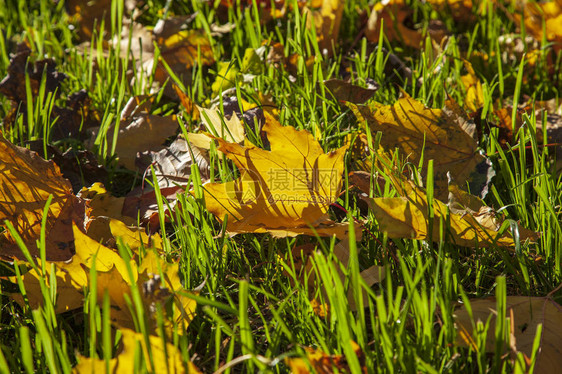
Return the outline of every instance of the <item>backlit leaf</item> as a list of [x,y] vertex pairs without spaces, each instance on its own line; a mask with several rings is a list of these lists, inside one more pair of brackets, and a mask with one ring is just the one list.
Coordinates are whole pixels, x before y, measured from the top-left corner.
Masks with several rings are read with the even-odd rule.
[[[483,220],[479,222],[475,216],[467,212],[460,214],[449,212],[447,206],[437,199],[433,199],[433,229],[430,233],[428,198],[424,190],[418,187],[412,181],[403,181],[400,193],[401,197],[365,199],[368,203],[378,221],[381,230],[387,233],[389,238],[408,238],[420,240],[440,240],[440,220],[450,223],[449,235],[453,243],[467,247],[488,247],[494,245],[505,247],[514,247],[514,242],[511,234],[507,233],[500,236],[497,231],[499,224],[492,220]],[[532,241],[538,238],[537,233],[518,227],[521,242],[528,238]]]
[[305,131],[298,131],[291,127],[284,127],[267,114],[267,121],[263,128],[271,145],[271,152],[249,144],[244,146],[216,138],[220,146],[219,150],[234,162],[240,171],[241,178],[225,183],[211,183],[204,186],[207,209],[222,221],[228,215],[227,230],[232,233],[255,232],[267,232],[271,230],[279,230],[293,235],[307,231],[312,233],[308,225],[318,228],[320,235],[330,235],[333,222],[328,219],[328,207],[336,200],[342,186],[343,159],[347,146],[326,154],[311,134]]
[[[185,369],[181,351],[175,346],[168,342],[164,342],[159,336],[151,335],[148,336],[148,344],[143,335],[127,328],[121,328],[120,331],[122,335],[122,347],[116,357],[109,360],[110,373],[132,373],[141,369],[136,366],[138,356],[142,358],[142,362],[145,370],[149,372],[160,374],[183,373],[191,373],[195,374],[201,372],[190,362],[187,363],[187,372]],[[79,356],[79,362],[73,369],[73,373],[82,373],[101,372],[105,372],[106,368],[105,360]]]
[[419,165],[423,153],[424,166],[430,158],[434,160],[434,174],[436,193],[436,197],[445,200],[448,194],[448,172],[456,184],[463,185],[466,181],[471,182],[476,167],[486,159],[478,153],[476,142],[466,127],[461,126],[466,120],[458,110],[457,104],[451,101],[447,103],[444,110],[426,108],[423,104],[404,93],[404,97],[398,99],[394,105],[384,105],[376,104],[369,107],[365,106],[356,107],[352,106],[357,116],[366,120],[372,133],[382,132],[381,146],[390,152],[396,148],[400,150],[400,155],[415,165]]
[[[44,160],[35,153],[24,148],[13,145],[0,134],[0,222],[10,221],[24,241],[32,256],[39,256],[36,241],[40,238],[41,224],[44,208],[49,196],[53,197],[47,214],[46,227],[46,259],[53,261],[64,261],[70,259],[75,252],[73,222],[83,230],[86,213],[85,201],[72,194],[72,187],[69,181],[62,177],[58,167],[51,161]],[[0,236],[0,255],[6,257],[25,258],[10,234],[6,232]]]

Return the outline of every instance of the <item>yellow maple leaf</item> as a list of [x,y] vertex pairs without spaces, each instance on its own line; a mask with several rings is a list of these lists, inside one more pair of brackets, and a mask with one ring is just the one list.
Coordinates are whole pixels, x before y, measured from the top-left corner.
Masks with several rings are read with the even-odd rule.
[[313,226],[320,235],[331,235],[335,233],[340,237],[344,237],[348,225],[339,228],[328,218],[329,205],[335,202],[342,186],[343,160],[347,147],[342,147],[330,153],[324,153],[319,143],[306,131],[298,131],[292,127],[283,127],[273,118],[266,113],[266,123],[263,128],[271,145],[271,152],[249,144],[245,146],[234,143],[229,143],[220,138],[216,138],[220,146],[219,150],[234,162],[240,171],[241,178],[225,183],[211,183],[204,185],[204,195],[207,209],[221,221],[228,215],[227,230],[232,233],[271,232],[276,235],[285,235],[312,234],[309,225]]
[[400,155],[406,158],[415,165],[418,165],[423,154],[425,166],[428,160],[434,159],[435,196],[442,199],[446,199],[448,194],[448,173],[457,184],[461,185],[470,180],[471,173],[475,171],[477,165],[485,160],[479,153],[476,142],[463,125],[468,121],[456,103],[451,100],[447,102],[445,110],[427,108],[420,102],[403,93],[404,97],[397,100],[394,105],[383,105],[376,103],[372,107],[349,105],[361,121],[366,121],[370,129],[374,133],[381,131],[383,135],[379,144],[387,150],[392,151],[396,148],[400,151]]
[[[120,331],[122,335],[122,347],[120,352],[116,357],[109,360],[109,373],[132,373],[142,369],[136,366],[139,356],[144,370],[150,372],[159,374],[164,373],[168,374],[175,373],[200,373],[193,363],[188,362],[186,371],[181,352],[177,347],[168,342],[164,342],[160,337],[153,335],[148,335],[148,343],[142,334],[126,328],[121,328]],[[85,373],[102,372],[106,372],[106,362],[102,359],[88,358],[78,355],[78,363],[73,369],[72,373]]]
[[[32,256],[39,256],[36,241],[40,239],[41,225],[44,207],[50,195],[52,198],[46,218],[46,259],[56,261],[64,261],[70,259],[74,253],[72,221],[83,229],[86,212],[85,202],[73,195],[71,183],[63,178],[58,167],[51,161],[44,160],[35,153],[24,148],[13,145],[0,134],[0,222],[10,221],[25,243]],[[26,259],[12,236],[6,232],[0,236],[0,256]]]
[[[47,262],[44,276],[39,269],[32,269],[21,276],[30,306],[36,308],[45,302],[40,288],[44,278],[50,280],[52,264],[57,284],[57,297],[54,312],[60,313],[79,308],[84,304],[84,289],[90,286],[90,270],[95,264],[97,289],[97,299],[100,304],[107,292],[111,307],[111,321],[120,327],[133,327],[133,318],[126,300],[131,298],[131,286],[140,288],[145,310],[151,311],[149,320],[151,331],[155,331],[157,325],[155,311],[159,303],[163,308],[165,330],[170,337],[177,324],[179,334],[183,333],[194,316],[196,303],[182,286],[179,276],[179,265],[175,263],[168,263],[153,251],[147,251],[141,262],[135,257],[129,263],[132,273],[132,280],[125,262],[117,252],[100,244],[82,232],[74,225],[76,254],[69,262]],[[145,234],[129,228],[123,223],[113,219],[109,224],[111,231],[118,240],[134,249],[151,244],[161,247],[161,241],[158,237],[148,238]],[[25,300],[21,294],[9,295],[17,302],[23,305]],[[16,277],[8,277],[11,282],[17,283]]]
[[[89,269],[94,265],[93,260],[95,256],[95,267],[98,274],[114,270],[123,279],[129,279],[125,263],[118,253],[98,243],[86,235],[74,224],[73,229],[75,242],[76,253],[69,262],[57,261],[47,261],[46,274],[43,275],[33,269],[22,275],[22,279],[30,306],[36,308],[44,303],[40,285],[41,278],[50,279],[51,273],[51,264],[54,265],[57,288],[57,298],[55,308],[56,314],[82,307],[84,300],[83,289],[89,285]],[[23,306],[24,302],[21,294],[10,294],[12,298]],[[16,277],[9,277],[10,281],[17,283]]]
[[[366,199],[378,222],[381,230],[387,233],[389,238],[409,238],[419,240],[432,240],[436,241],[440,239],[440,220],[451,222],[448,231],[452,242],[458,245],[468,247],[489,247],[493,245],[505,247],[514,247],[514,241],[510,233],[506,233],[500,236],[497,230],[499,225],[490,220],[477,220],[474,215],[467,211],[463,214],[456,214],[448,211],[447,205],[436,199],[433,200],[433,210],[434,214],[432,231],[430,233],[428,199],[424,190],[418,187],[412,181],[398,181],[394,178],[394,183],[402,197],[384,198],[376,198]],[[521,241],[537,239],[537,234],[519,226],[518,230]]]

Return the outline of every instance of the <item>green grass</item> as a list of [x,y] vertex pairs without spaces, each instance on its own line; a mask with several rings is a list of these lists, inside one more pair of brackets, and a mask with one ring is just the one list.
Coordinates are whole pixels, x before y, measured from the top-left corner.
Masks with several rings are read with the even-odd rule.
[[[477,340],[477,350],[455,346],[456,332],[452,317],[456,303],[476,297],[497,296],[499,311],[505,312],[505,295],[545,296],[561,282],[562,229],[561,225],[562,181],[553,164],[554,148],[537,139],[536,126],[545,120],[534,116],[525,116],[525,125],[507,148],[502,148],[495,130],[481,138],[480,147],[494,165],[496,175],[486,200],[508,223],[501,229],[510,230],[509,221],[542,233],[538,244],[518,243],[515,252],[499,248],[462,248],[436,237],[433,242],[388,239],[380,230],[372,213],[364,214],[368,230],[359,243],[351,242],[349,267],[341,266],[347,278],[342,283],[333,260],[334,239],[307,237],[276,239],[266,234],[243,234],[230,239],[215,218],[205,209],[198,170],[193,168],[194,195],[182,194],[166,228],[164,247],[170,259],[180,259],[184,287],[188,290],[201,286],[196,315],[185,335],[175,334],[172,340],[186,362],[190,360],[204,372],[288,372],[284,358],[306,356],[304,346],[316,347],[329,353],[344,355],[351,372],[358,373],[364,364],[369,372],[444,372],[459,373],[512,372],[517,365],[505,354],[507,324],[476,326],[501,338],[495,353],[485,353],[483,339]],[[211,37],[216,63],[208,67],[196,65],[191,71],[191,84],[184,88],[195,102],[207,107],[214,98],[212,88],[219,71],[218,61],[243,71],[245,50],[281,42],[286,56],[298,54],[294,77],[284,68],[265,63],[253,82],[234,81],[235,95],[249,101],[256,100],[258,92],[270,95],[279,109],[281,123],[321,134],[319,141],[326,151],[342,146],[347,135],[362,129],[353,114],[323,90],[317,90],[323,80],[340,77],[346,68],[354,73],[354,83],[364,86],[372,78],[381,86],[373,100],[389,105],[398,98],[399,87],[432,108],[441,108],[449,95],[463,105],[466,95],[459,82],[465,72],[462,57],[471,60],[484,87],[485,109],[481,119],[493,120],[489,109],[506,99],[520,102],[523,94],[535,100],[558,99],[562,88],[560,55],[554,59],[554,75],[547,76],[541,58],[536,68],[527,67],[522,60],[502,61],[498,36],[515,31],[517,26],[503,13],[490,8],[470,27],[456,23],[448,13],[438,14],[427,5],[416,1],[414,21],[427,28],[430,17],[439,17],[454,34],[441,51],[434,51],[429,38],[419,51],[391,40],[375,46],[362,37],[351,47],[360,30],[358,10],[370,10],[369,2],[357,0],[346,3],[338,52],[331,58],[321,57],[315,32],[306,28],[306,20],[296,6],[283,18],[263,25],[254,7],[217,10],[212,2],[146,1],[138,21],[153,26],[161,16],[198,13],[191,26],[207,30],[221,18],[239,26],[223,37]],[[98,160],[109,169],[108,190],[121,195],[138,185],[143,176],[118,168],[114,161],[115,143],[106,143],[106,131],[119,121],[120,112],[130,96],[150,93],[150,84],[130,84],[131,74],[140,79],[141,71],[114,49],[104,50],[100,32],[93,35],[89,46],[80,46],[62,1],[23,2],[0,0],[0,77],[4,77],[17,42],[28,41],[35,61],[47,56],[56,60],[58,71],[68,74],[57,97],[47,93],[43,84],[34,98],[27,82],[21,82],[27,89],[27,105],[19,107],[14,126],[1,125],[5,138],[24,147],[31,140],[40,140],[45,151],[48,143],[62,150],[85,148],[80,139],[64,139],[51,143],[49,135],[54,122],[49,113],[54,104],[61,105],[70,94],[84,88],[91,99],[91,108],[99,114]],[[70,372],[79,355],[109,360],[116,353],[118,340],[109,324],[109,303],[96,304],[95,281],[90,284],[83,309],[55,315],[56,290],[52,281],[43,280],[44,306],[34,310],[9,300],[8,293],[25,291],[5,282],[1,283],[0,346],[0,372]],[[317,243],[322,252],[312,262],[317,281],[312,288],[299,277],[291,251],[296,244]],[[387,56],[381,47],[401,58],[412,71],[413,79],[402,83],[384,71]],[[363,284],[358,272],[374,264],[386,267],[386,279],[370,288]],[[211,154],[212,176],[221,181],[236,169],[213,150]],[[157,114],[181,113],[183,107],[160,94],[152,109]],[[314,313],[308,293],[330,304],[330,316],[322,318]],[[349,222],[362,213],[348,192],[338,201],[348,212]],[[142,310],[137,288],[130,301],[142,333],[147,311]],[[123,23],[117,8],[104,26],[107,33],[119,34]],[[352,312],[346,296],[350,286],[364,307]],[[24,270],[17,263],[0,267],[0,275],[20,274]],[[0,94],[0,119],[11,111],[10,101]],[[366,358],[360,363],[349,341],[356,341]],[[372,191],[377,196],[392,196],[396,193],[388,183],[383,191]],[[187,114],[182,121],[191,130],[198,124]],[[248,127],[248,138],[259,142],[261,136]],[[360,286],[370,295],[365,301],[358,297]],[[315,60],[308,70],[304,63],[311,55]],[[152,357],[141,357],[137,363],[140,367]],[[158,194],[160,213],[166,204]],[[38,260],[36,266],[44,272],[45,262]],[[433,221],[445,232],[446,222]],[[550,50],[543,40],[542,57]],[[489,54],[488,62],[473,56]],[[562,293],[555,292],[554,299],[561,302]],[[353,170],[353,160],[348,160],[348,170]],[[427,185],[431,200],[431,177]],[[512,1],[505,8],[513,11]]]

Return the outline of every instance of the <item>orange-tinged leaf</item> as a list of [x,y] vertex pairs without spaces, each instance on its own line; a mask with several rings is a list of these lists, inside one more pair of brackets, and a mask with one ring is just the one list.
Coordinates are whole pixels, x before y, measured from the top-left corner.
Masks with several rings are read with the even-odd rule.
[[115,238],[120,238],[123,244],[127,245],[132,251],[137,252],[140,247],[152,248],[163,251],[162,240],[159,234],[154,234],[149,237],[142,228],[130,227],[123,222],[115,219],[111,219],[109,225],[111,233]]
[[[179,263],[167,263],[153,251],[148,251],[139,268],[139,283],[142,282],[143,300],[146,307],[150,310],[154,309],[156,303],[161,303],[164,307],[164,328],[168,337],[172,337],[175,330],[182,336],[189,324],[195,315],[195,310],[197,305],[196,301],[189,297],[187,292],[182,285],[179,276]],[[156,329],[156,317],[152,316],[154,327]],[[176,330],[175,325],[179,326]]]
[[[160,56],[168,65],[173,72],[179,76],[184,75],[196,64],[200,62],[203,65],[209,65],[215,62],[214,56],[209,39],[204,30],[195,30],[181,30],[171,35],[164,37],[156,37],[156,42],[160,50]],[[155,71],[154,79],[163,84],[169,76],[163,65],[159,63]]]
[[266,113],[267,121],[263,128],[271,145],[271,152],[249,144],[244,146],[216,138],[220,146],[219,150],[234,162],[240,171],[241,177],[236,180],[224,183],[212,183],[204,185],[206,208],[221,221],[228,215],[227,230],[232,233],[253,232],[261,232],[271,230],[280,230],[290,232],[301,230],[305,228],[332,225],[328,217],[329,205],[336,201],[342,185],[343,158],[348,147],[343,147],[333,152],[325,153],[311,134],[305,131],[298,131],[292,127],[284,127]]
[[461,76],[461,81],[464,87],[466,95],[465,100],[465,105],[470,111],[475,112],[479,109],[483,107],[485,103],[483,93],[482,85],[473,68],[469,61],[465,61],[465,66],[468,74]]
[[[0,222],[7,220],[12,223],[33,256],[39,255],[36,243],[40,236],[42,215],[45,205],[50,195],[53,196],[47,215],[46,226],[46,259],[53,261],[65,261],[71,258],[75,251],[72,225],[74,221],[83,231],[86,214],[85,202],[72,194],[72,187],[69,181],[62,177],[58,168],[53,162],[44,160],[35,153],[24,148],[15,146],[0,135]],[[4,233],[0,238],[0,256],[25,259],[21,251],[9,233]]]
[[[511,332],[515,339],[513,346],[504,348],[524,353],[527,357],[531,357],[533,345],[539,324],[542,324],[542,332],[538,354],[534,369],[534,373],[558,373],[562,363],[562,348],[560,344],[562,340],[562,306],[547,297],[506,296],[506,317],[514,316],[511,324],[514,328]],[[474,346],[475,342],[472,336],[472,332],[477,321],[486,322],[490,316],[493,320],[486,337],[486,352],[495,352],[496,348],[494,330],[497,312],[497,303],[495,298],[469,300],[472,312],[472,319],[464,306],[455,311],[455,322],[460,333],[457,337],[457,344],[464,346]]]
[[[129,279],[125,263],[118,253],[98,243],[83,233],[74,223],[73,228],[75,241],[76,253],[69,262],[56,261],[52,262],[48,261],[45,268],[47,273],[45,278],[49,280],[51,269],[51,264],[54,264],[55,273],[57,284],[57,298],[55,312],[60,313],[83,306],[83,289],[89,285],[89,270],[93,265],[93,260],[95,255],[95,268],[99,275],[113,270],[128,283]],[[21,276],[23,280],[30,306],[35,309],[44,302],[40,287],[41,275],[33,269]],[[21,294],[12,294],[11,297],[23,306],[24,301]],[[17,283],[15,277],[10,277],[11,282]]]
[[[311,347],[303,347],[307,355],[303,358],[286,358],[285,361],[292,373],[299,374],[315,373],[320,374],[330,374],[335,372],[344,373],[352,373],[347,363],[345,356],[341,355],[330,355],[318,349],[315,349]],[[367,369],[365,365],[365,357],[359,346],[352,340],[350,344],[358,357],[361,367],[362,372],[366,373]]]
[[[164,342],[159,336],[149,335],[147,341],[142,334],[126,328],[121,328],[120,331],[122,335],[122,348],[119,354],[114,358],[109,360],[110,373],[132,373],[141,368],[136,367],[137,357],[142,357],[144,369],[150,372],[159,374],[184,373],[186,372],[181,352],[177,347],[168,342]],[[105,360],[79,356],[79,362],[73,369],[73,373],[86,373],[97,372],[98,368],[102,373],[106,370]],[[187,362],[187,373],[201,373],[191,362]]]
[[[451,221],[449,231],[451,239],[455,244],[467,247],[489,247],[493,245],[508,247],[514,246],[514,242],[510,233],[499,236],[497,231],[498,225],[492,225],[493,221],[487,220],[480,222],[470,213],[461,214],[449,213],[446,205],[437,199],[433,200],[434,219],[433,224],[433,232],[429,232],[428,202],[426,192],[410,181],[404,181],[402,185],[401,197],[366,199],[378,222],[381,230],[387,233],[389,238],[409,238],[419,240],[440,240],[440,219]],[[537,234],[523,228],[519,227],[520,240],[524,241],[528,238],[533,241],[537,239]]]
[[[540,41],[543,39],[543,34],[547,42],[552,42],[555,52],[562,50],[562,2],[558,1],[536,2],[530,2],[525,2],[524,9],[524,16],[525,30],[535,38]],[[516,19],[519,23],[520,16],[516,14]],[[545,25],[543,33],[543,20]]]
[[434,160],[435,197],[446,199],[448,194],[448,173],[457,184],[461,185],[470,180],[471,173],[475,171],[477,165],[486,160],[478,153],[476,140],[460,125],[466,121],[456,104],[452,101],[447,104],[445,110],[426,108],[423,104],[404,93],[404,97],[400,98],[394,105],[390,106],[378,104],[372,107],[361,106],[357,107],[350,105],[359,117],[365,118],[372,132],[383,132],[380,145],[391,152],[395,147],[399,149],[401,155],[417,166],[423,154],[425,166],[430,159]]
[[83,187],[78,196],[83,199],[88,200],[91,209],[90,214],[91,217],[98,217],[102,216],[120,220],[130,225],[136,223],[136,220],[131,217],[124,217],[122,213],[125,198],[121,197],[116,197],[112,195],[107,191],[102,183],[97,182],[88,187],[89,188]]
[[303,13],[308,16],[309,27],[313,18],[319,41],[319,47],[321,51],[326,51],[330,56],[333,51],[333,47],[337,46],[342,17],[345,4],[345,1],[341,0],[322,0],[316,2],[319,4],[310,4],[319,6],[320,9],[312,10],[307,7],[303,8]]
[[378,42],[380,36],[381,22],[383,22],[383,31],[384,35],[389,41],[398,40],[408,46],[415,48],[419,48],[422,40],[422,34],[420,30],[412,29],[406,26],[405,22],[412,12],[404,0],[393,0],[386,2],[376,3],[371,12],[365,32],[367,39],[372,42]]

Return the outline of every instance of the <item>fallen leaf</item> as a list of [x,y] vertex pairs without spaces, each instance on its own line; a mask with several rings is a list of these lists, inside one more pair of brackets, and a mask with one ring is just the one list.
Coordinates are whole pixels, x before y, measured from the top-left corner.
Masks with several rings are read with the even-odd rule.
[[[12,101],[12,108],[3,121],[4,132],[10,129],[23,117],[23,123],[29,121],[27,111],[21,111],[22,104],[28,101],[26,82],[28,80],[31,94],[30,101],[36,101],[38,97],[52,94],[54,98],[58,98],[62,90],[61,84],[66,79],[66,75],[57,71],[55,62],[52,58],[31,62],[31,51],[26,43],[20,43],[16,53],[10,60],[10,64],[7,69],[8,74],[0,83],[0,93]],[[51,123],[48,134],[49,140],[58,140],[73,137],[80,137],[80,130],[99,124],[98,114],[90,108],[90,100],[85,90],[81,90],[68,96],[65,106],[61,107],[53,103],[47,115]],[[44,84],[41,83],[44,76]]]
[[37,97],[43,74],[45,74],[45,94],[52,93],[56,95],[60,95],[60,85],[66,78],[66,74],[56,71],[56,62],[52,59],[44,59],[31,63],[30,58],[31,50],[24,42],[18,45],[16,54],[10,60],[10,64],[7,69],[8,74],[0,83],[0,93],[4,95],[11,100],[18,102],[23,102],[27,101],[26,86],[26,76],[28,77],[31,90],[32,97]]
[[[61,313],[82,307],[84,300],[83,289],[89,285],[89,270],[93,265],[93,259],[95,255],[95,267],[98,274],[114,271],[127,286],[129,277],[127,272],[125,263],[118,253],[98,243],[83,233],[74,223],[72,227],[75,240],[72,245],[76,248],[76,254],[68,261],[47,261],[44,279],[49,280],[51,276],[51,263],[54,267],[57,286],[57,297],[55,307],[55,313]],[[35,309],[45,302],[41,290],[42,274],[32,269],[21,276],[30,306]],[[24,305],[24,300],[21,294],[9,294],[19,305]],[[110,289],[119,294],[117,287],[113,284]],[[11,277],[10,282],[17,283],[16,277]],[[102,288],[98,284],[98,291]]]
[[319,9],[312,9],[308,7],[303,7],[303,13],[308,16],[309,28],[311,27],[311,21],[313,18],[319,42],[318,45],[321,51],[329,55],[332,55],[334,50],[337,46],[342,17],[345,4],[345,1],[339,0],[323,0],[317,2],[321,4],[310,4],[313,5],[319,6]]
[[[52,195],[52,200],[47,213],[45,230],[46,236],[46,259],[53,261],[64,261],[69,259],[75,254],[74,237],[72,228],[73,222],[84,230],[87,217],[86,203],[72,194],[71,184],[61,176],[59,168],[51,161],[44,160],[35,153],[24,148],[13,145],[0,134],[0,160],[1,164],[0,177],[0,221],[6,220],[10,221],[25,243],[32,256],[39,256],[39,251],[36,243],[40,236],[43,211],[48,198]],[[10,233],[5,231],[0,238],[1,256],[22,259],[26,259]]]
[[[122,347],[116,357],[109,360],[109,373],[130,373],[142,369],[136,366],[138,362],[138,358],[142,358],[141,363],[143,369],[149,372],[160,374],[182,373],[186,373],[185,367],[180,349],[169,342],[165,342],[161,337],[153,335],[148,335],[148,342],[142,333],[138,333],[133,330],[125,328],[120,328]],[[101,372],[105,372],[106,368],[106,363],[104,359],[88,358],[78,354],[78,364],[74,367],[72,372],[77,374],[82,373]],[[196,374],[200,372],[193,363],[187,362],[187,373],[191,373]]]
[[[390,1],[380,2],[375,4],[372,10],[365,29],[365,37],[371,42],[378,43],[381,30],[381,21],[383,25],[383,35],[390,41],[399,41],[405,45],[416,49],[420,48],[425,36],[422,32],[422,28],[411,28],[413,11],[407,3],[403,0],[388,0]],[[439,44],[447,33],[443,24],[437,20],[431,20],[427,29],[431,38]]]
[[[207,131],[212,135],[221,138],[228,142],[242,144],[245,138],[245,128],[235,112],[231,114],[230,118],[221,115],[219,111],[211,109],[202,108],[198,106],[197,107]],[[189,133],[188,136],[190,143],[201,149],[210,149],[210,145],[212,138],[204,134],[197,134]]]
[[[87,1],[77,0],[67,0],[64,4],[67,11],[74,20],[79,23],[79,33],[82,40],[90,40],[95,32],[99,29],[100,25],[104,23],[106,31],[110,28],[112,4],[110,0],[91,0]],[[123,2],[124,10],[123,20],[128,20],[128,15],[127,14],[132,12],[136,5],[137,0],[127,0]],[[93,27],[97,25],[97,30]]]
[[[459,111],[456,103],[451,100],[447,102],[444,110],[426,108],[423,104],[404,93],[404,97],[398,99],[394,105],[381,105],[376,103],[369,107],[365,106],[357,107],[349,104],[360,121],[366,120],[372,133],[382,131],[381,146],[390,151],[397,147],[401,155],[417,166],[423,154],[425,166],[428,160],[434,160],[435,197],[445,200],[448,194],[448,181],[451,177],[457,184],[462,185],[467,181],[471,183],[478,182],[477,166],[485,162],[485,158],[478,152],[476,141],[467,127],[463,127],[467,121]],[[481,191],[475,187],[471,191]]]
[[[123,207],[123,215],[138,217],[142,225],[148,225],[149,229],[153,232],[158,229],[159,225],[158,208],[158,202],[155,191],[151,189],[144,189],[140,186],[126,196]],[[160,193],[162,198],[170,204],[163,206],[165,207],[163,213],[168,220],[170,212],[168,205],[169,205],[171,209],[174,209],[176,202],[177,194],[185,191],[181,186],[173,186],[160,189]]]
[[465,67],[467,70],[467,74],[462,76],[461,77],[461,82],[464,87],[465,91],[465,99],[464,101],[465,105],[470,111],[475,112],[479,109],[483,107],[485,103],[483,93],[482,85],[474,70],[472,66],[469,61],[464,61]]
[[[149,114],[144,100],[139,103],[139,98],[132,97],[124,108],[122,115],[122,119],[117,136],[115,151],[118,157],[118,163],[132,170],[136,170],[135,162],[138,152],[149,151],[158,151],[164,148],[164,143],[167,138],[176,134],[179,126],[175,115],[165,117]],[[108,157],[111,151],[115,130],[111,127],[107,132],[106,139],[105,153]],[[96,131],[90,138],[87,146],[91,147],[102,142],[104,139],[99,139],[99,135]],[[130,109],[132,103],[136,103],[141,109]],[[132,110],[132,114],[128,113]]]
[[108,217],[124,221],[128,224],[132,225],[137,221],[130,217],[123,217],[122,211],[123,211],[124,198],[112,196],[101,183],[97,182],[88,188],[84,187],[77,196],[88,201],[91,209],[90,214],[93,217],[102,217],[100,216]]
[[[166,21],[162,20],[157,23],[154,29],[154,39],[160,50],[160,58],[164,60],[173,72],[185,82],[183,83],[189,83],[191,77],[188,73],[191,68],[197,64],[208,65],[215,63],[212,47],[209,39],[204,30],[190,30],[182,29],[183,23],[179,27],[169,28],[159,24]],[[153,78],[162,84],[170,77],[165,68],[159,61],[149,60],[144,65],[145,71],[151,72],[155,63],[157,67]]]
[[[170,338],[175,330],[182,335],[195,314],[196,303],[182,286],[179,276],[179,263],[167,263],[155,251],[147,250],[141,262],[136,255],[129,263],[132,273],[132,279],[127,269],[127,265],[117,251],[104,246],[82,233],[74,224],[73,228],[75,239],[76,253],[70,261],[47,262],[45,275],[39,270],[32,269],[21,276],[30,306],[36,308],[44,303],[41,287],[42,279],[51,279],[51,269],[55,269],[53,274],[57,283],[57,297],[55,307],[55,313],[61,313],[82,307],[84,300],[84,289],[90,286],[90,270],[95,264],[98,303],[102,303],[105,292],[108,295],[111,307],[111,321],[119,327],[134,327],[132,315],[126,300],[132,299],[130,287],[140,287],[144,309],[151,312],[148,317],[150,331],[157,331],[156,313],[157,305],[161,305],[164,316],[164,330]],[[159,236],[149,237],[139,230],[132,230],[120,221],[111,220],[109,224],[111,232],[117,241],[129,246],[136,254],[139,247],[162,249],[162,241]],[[24,305],[25,301],[20,293],[9,294],[19,304]],[[13,283],[17,282],[16,276],[7,278]]]
[[137,158],[137,167],[141,170],[148,170],[147,179],[152,182],[152,172],[149,166],[152,165],[154,169],[157,182],[160,188],[166,188],[176,186],[187,187],[191,173],[191,166],[195,163],[198,167],[203,182],[209,179],[209,160],[206,151],[194,146],[190,146],[181,134],[171,145],[158,152],[143,153],[140,158]]
[[111,219],[109,223],[110,232],[115,239],[119,238],[121,242],[130,248],[134,253],[138,253],[138,251],[141,247],[148,248],[153,248],[160,252],[163,252],[163,247],[162,240],[159,234],[153,234],[149,236],[146,234],[144,229],[133,226],[128,226],[122,221],[115,219]]
[[291,127],[283,127],[272,117],[266,116],[267,120],[263,128],[271,145],[271,152],[249,144],[244,146],[234,143],[229,143],[220,138],[216,138],[222,152],[236,164],[241,175],[238,179],[224,183],[211,183],[204,185],[204,195],[207,209],[221,221],[228,215],[227,230],[231,233],[266,232],[270,230],[283,230],[289,232],[296,230],[310,230],[309,225],[316,227],[323,225],[334,226],[328,217],[329,205],[336,201],[342,185],[343,159],[347,146],[326,154],[311,134],[305,131],[298,131]]
[[[379,224],[380,230],[386,233],[389,238],[409,238],[417,240],[440,240],[440,219],[449,223],[446,234],[450,236],[452,242],[457,245],[473,248],[477,246],[482,247],[498,246],[503,247],[514,247],[514,241],[509,231],[500,236],[497,231],[502,222],[485,219],[480,221],[468,211],[462,214],[449,213],[446,205],[437,199],[433,199],[433,230],[429,232],[429,213],[428,198],[424,190],[418,187],[411,181],[399,181],[395,179],[394,183],[402,197],[382,198],[364,198],[372,210]],[[518,227],[521,243],[528,239],[534,242],[538,237],[537,233]]]
[[153,331],[157,331],[157,321],[156,314],[157,304],[161,304],[164,315],[164,329],[168,338],[172,338],[175,332],[183,336],[189,324],[193,320],[197,304],[195,300],[189,297],[187,292],[181,284],[180,276],[179,263],[170,263],[165,261],[153,251],[148,251],[143,259],[139,269],[139,284],[141,288],[145,310],[152,311],[150,318],[152,325]]
[[[523,14],[525,30],[537,40],[539,41],[543,40],[543,35],[547,42],[552,42],[554,51],[557,53],[562,49],[562,2],[558,1],[536,2],[524,1]],[[517,22],[520,22],[521,16],[517,13],[515,16]],[[543,21],[545,26],[543,31]]]
[[[346,357],[342,355],[330,355],[318,349],[315,349],[311,347],[304,347],[306,355],[304,358],[286,358],[285,361],[293,374],[306,374],[310,373],[325,374],[330,374],[335,372],[344,373],[351,373],[351,370],[348,365]],[[349,341],[352,347],[359,360],[361,367],[361,372],[367,373],[367,369],[365,365],[365,357],[360,347],[353,341]]]
[[[507,296],[505,305],[506,311],[506,317],[513,316],[511,324],[514,328],[511,332],[515,336],[514,347],[505,347],[505,349],[513,348],[518,352],[522,352],[527,358],[531,358],[532,350],[537,331],[538,325],[542,324],[542,332],[539,349],[534,369],[535,373],[557,373],[562,363],[562,350],[560,344],[562,340],[562,307],[550,298],[545,297]],[[477,320],[485,323],[490,317],[492,321],[486,337],[486,352],[495,352],[496,348],[494,329],[497,313],[497,303],[495,298],[488,298],[484,299],[470,299],[470,305],[472,312],[472,318],[464,306],[455,311],[455,322],[459,331],[457,338],[457,344],[463,346],[471,346],[473,333]]]
[[[331,79],[323,82],[326,88],[330,92],[326,95],[332,95],[334,99],[340,102],[343,101],[350,102],[354,104],[362,104],[372,98],[375,93],[378,89],[378,85],[370,88],[366,88],[352,84],[348,81],[337,79]],[[317,87],[317,92],[321,91]]]
[[184,109],[185,113],[190,114],[193,120],[199,120],[200,116],[197,106],[188,95],[181,90],[176,84],[171,85],[179,99],[181,104]]

